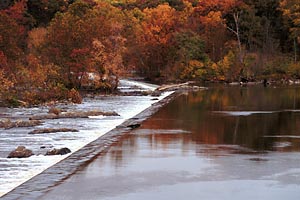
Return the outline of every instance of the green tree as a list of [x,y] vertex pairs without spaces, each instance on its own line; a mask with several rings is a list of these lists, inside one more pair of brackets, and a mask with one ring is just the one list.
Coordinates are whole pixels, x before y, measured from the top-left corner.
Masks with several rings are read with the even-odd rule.
[[170,70],[171,70],[174,78],[178,78],[179,77],[184,79],[199,78],[203,79],[207,78],[204,74],[206,73],[207,67],[208,58],[205,52],[205,47],[204,42],[199,35],[192,32],[176,32],[174,36],[170,42],[169,47],[169,53],[168,57]]

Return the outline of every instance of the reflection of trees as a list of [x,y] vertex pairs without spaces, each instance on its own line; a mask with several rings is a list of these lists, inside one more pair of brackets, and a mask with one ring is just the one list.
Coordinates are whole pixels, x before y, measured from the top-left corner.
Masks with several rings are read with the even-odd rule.
[[[182,96],[155,115],[156,118],[163,119],[159,121],[151,120],[147,122],[150,128],[161,129],[180,129],[187,130],[192,132],[190,140],[197,143],[218,144],[237,144],[257,150],[272,150],[273,143],[279,141],[279,138],[264,138],[263,136],[283,134],[300,134],[295,131],[299,130],[299,118],[295,113],[289,112],[278,112],[271,114],[255,114],[248,116],[243,116],[237,117],[213,114],[209,111],[230,110],[244,110],[261,111],[265,110],[280,111],[293,108],[296,101],[296,108],[300,108],[300,96],[299,89],[292,88],[278,88],[280,89],[258,87],[240,88],[233,87],[231,88],[225,88],[219,87],[203,92],[198,92],[192,93],[187,96]],[[294,150],[299,150],[296,145],[292,145]]]
[[[197,145],[208,144],[227,144],[238,145],[260,151],[268,150],[285,151],[300,151],[300,139],[279,137],[265,137],[263,136],[282,135],[300,135],[300,115],[293,112],[277,112],[270,114],[255,114],[248,116],[228,116],[220,114],[215,114],[210,111],[231,110],[256,110],[260,111],[264,110],[281,111],[285,109],[300,108],[300,94],[299,89],[279,89],[255,87],[249,88],[217,88],[199,92],[191,93],[188,95],[180,97],[163,108],[150,119],[146,120],[143,124],[142,127],[145,132],[139,133],[140,128],[132,132],[134,134],[127,134],[118,142],[113,146],[110,152],[112,162],[115,162],[117,166],[122,164],[135,155],[139,153],[138,149],[143,148],[154,150],[158,149],[160,150],[169,149],[174,147],[182,149],[183,152],[188,149],[196,149]],[[293,146],[282,148],[273,147],[275,143],[279,143],[290,142]],[[181,130],[190,131],[190,133],[182,133],[168,134],[163,130],[175,130]]]

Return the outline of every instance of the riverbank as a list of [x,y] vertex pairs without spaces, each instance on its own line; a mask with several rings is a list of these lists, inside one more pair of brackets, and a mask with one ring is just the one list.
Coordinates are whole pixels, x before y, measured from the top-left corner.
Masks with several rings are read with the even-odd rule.
[[[99,97],[92,100],[88,103],[84,103],[81,105],[73,105],[81,110],[89,110],[98,107],[103,107],[105,111],[109,111],[113,110],[118,112],[121,116],[113,116],[96,118],[82,119],[73,121],[70,125],[79,127],[80,131],[80,136],[76,133],[49,134],[44,137],[52,137],[52,139],[45,144],[52,144],[54,139],[57,143],[51,146],[62,147],[66,145],[74,145],[74,139],[78,139],[83,140],[80,146],[78,143],[75,147],[70,148],[74,153],[70,155],[45,157],[40,155],[34,156],[27,159],[8,159],[4,158],[8,151],[2,153],[0,161],[0,165],[4,165],[9,166],[9,163],[14,162],[15,171],[10,173],[23,173],[23,175],[16,176],[23,179],[18,180],[19,183],[9,180],[1,184],[2,192],[6,193],[4,187],[14,187],[18,184],[22,184],[2,198],[14,199],[23,198],[25,192],[30,194],[34,191],[42,191],[62,180],[71,174],[87,162],[88,162],[96,155],[104,151],[111,144],[124,134],[137,126],[144,120],[173,98],[175,94],[171,92],[167,92],[156,98],[149,96],[126,96],[122,97],[114,96]],[[29,147],[35,149],[39,149],[41,145],[41,140],[44,143],[42,136],[35,136],[36,140],[29,139],[31,136],[24,135],[25,139],[24,143],[29,140]],[[69,121],[62,119],[56,119],[49,124],[49,120],[44,127],[65,125]],[[135,82],[126,82],[127,86],[122,90],[130,89],[134,84],[141,85],[147,89],[154,89],[152,85]],[[39,167],[35,166],[35,171],[25,174],[21,170],[26,170],[27,161],[38,164]],[[12,136],[6,133],[0,142]],[[0,172],[2,177],[7,177],[3,168]],[[24,110],[13,114],[22,114],[25,118]],[[42,162],[46,159],[48,163],[46,168]],[[32,178],[31,180],[23,184],[27,179]],[[11,133],[14,129],[7,131]],[[60,135],[61,139],[55,137]],[[25,129],[30,131],[30,128]],[[32,110],[27,112],[31,113]],[[53,167],[47,168],[53,165]],[[38,176],[34,176],[40,173]]]

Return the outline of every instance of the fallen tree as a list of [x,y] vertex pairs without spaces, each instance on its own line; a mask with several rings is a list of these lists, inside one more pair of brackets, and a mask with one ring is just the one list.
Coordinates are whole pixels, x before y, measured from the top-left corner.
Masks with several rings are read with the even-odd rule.
[[118,116],[120,115],[115,112],[111,112],[95,111],[85,111],[87,112],[81,111],[78,111],[74,112],[69,112],[57,114],[51,113],[43,115],[33,116],[28,119],[31,120],[36,120],[53,119],[71,118],[87,118],[90,116],[101,116],[99,115],[108,116]]
[[43,129],[38,129],[30,132],[27,134],[39,134],[50,133],[65,132],[79,132],[79,131],[75,129],[65,128],[56,128],[58,129],[52,128],[47,128]]
[[193,80],[188,82],[177,84],[173,84],[163,85],[157,88],[156,91],[163,92],[163,91],[167,91],[184,90],[196,90],[207,89],[204,87],[200,87],[192,84],[194,84]]

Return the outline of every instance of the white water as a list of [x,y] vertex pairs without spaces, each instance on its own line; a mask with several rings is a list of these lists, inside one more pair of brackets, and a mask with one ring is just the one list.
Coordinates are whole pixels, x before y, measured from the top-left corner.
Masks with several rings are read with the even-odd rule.
[[[83,104],[77,105],[60,105],[60,107],[69,110],[82,110],[87,111],[91,110],[114,111],[121,115],[117,117],[113,116],[107,117],[101,116],[91,117],[88,119],[64,119],[46,120],[44,124],[38,127],[26,128],[15,128],[7,130],[0,129],[0,197],[7,193],[21,184],[62,160],[72,154],[61,156],[44,156],[45,151],[54,148],[68,147],[73,153],[77,151],[87,144],[95,140],[111,130],[126,120],[133,117],[147,108],[152,104],[162,99],[171,94],[171,92],[167,92],[154,101],[152,96],[100,96],[93,99],[85,99]],[[20,108],[14,109],[0,108],[0,118],[26,119],[30,116],[38,114],[43,114],[47,112],[49,108],[43,107],[41,108]],[[133,81],[121,80],[120,85],[120,89],[124,91],[141,90],[154,90],[156,86]],[[36,155],[29,158],[19,159],[10,159],[6,158],[10,151],[21,145],[26,146],[26,148],[31,149]],[[54,133],[38,135],[29,135],[28,133],[35,129],[48,127],[55,128],[71,128],[78,129],[80,132]],[[41,145],[47,148],[42,150]]]

